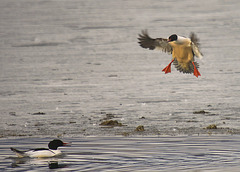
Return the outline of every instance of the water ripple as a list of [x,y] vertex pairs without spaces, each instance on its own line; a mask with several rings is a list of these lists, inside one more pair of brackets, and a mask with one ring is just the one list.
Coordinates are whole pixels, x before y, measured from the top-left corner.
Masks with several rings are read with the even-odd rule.
[[213,136],[215,137],[208,136],[206,137],[139,137],[135,138],[119,137],[94,137],[72,138],[66,138],[63,140],[72,141],[72,147],[65,147],[61,148],[64,153],[61,157],[41,159],[18,158],[10,151],[9,147],[12,146],[20,148],[33,147],[33,148],[41,146],[41,147],[51,139],[47,138],[33,138],[11,139],[1,139],[0,142],[1,158],[0,169],[6,169],[7,171],[36,170],[44,171],[48,169],[59,168],[68,171],[151,171],[167,171],[175,170],[179,171],[192,170],[207,170],[228,171],[228,169],[235,170],[239,169],[240,142],[239,136]]

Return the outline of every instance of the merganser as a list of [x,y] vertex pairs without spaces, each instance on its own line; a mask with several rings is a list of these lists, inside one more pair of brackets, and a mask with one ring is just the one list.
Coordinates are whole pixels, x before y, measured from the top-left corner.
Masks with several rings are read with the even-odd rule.
[[167,67],[166,67],[162,70],[166,73],[170,73],[171,71],[171,63],[173,63],[177,69],[179,71],[185,73],[193,73],[196,77],[201,76],[200,72],[198,71],[199,65],[198,63],[194,61],[194,56],[195,56],[201,59],[203,55],[202,54],[199,49],[199,40],[194,33],[190,33],[190,38],[186,38],[175,34],[171,35],[168,39],[160,38],[158,38],[154,39],[149,36],[147,30],[143,30],[141,35],[140,33],[139,36],[139,43],[141,47],[150,49],[151,50],[159,49],[163,51],[163,52],[167,52],[172,54],[172,60]]
[[44,158],[57,156],[62,154],[62,153],[59,149],[58,151],[58,147],[62,146],[66,146],[70,144],[69,143],[65,143],[58,139],[53,139],[55,140],[50,141],[48,145],[49,149],[45,148],[29,149],[31,150],[25,151],[21,151],[11,147],[10,149],[14,152],[15,152],[18,157],[21,158],[25,157],[36,158]]

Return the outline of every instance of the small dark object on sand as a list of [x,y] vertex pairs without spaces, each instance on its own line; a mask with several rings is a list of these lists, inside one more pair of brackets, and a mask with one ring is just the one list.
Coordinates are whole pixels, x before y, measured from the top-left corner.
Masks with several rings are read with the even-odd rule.
[[38,112],[36,113],[32,113],[32,115],[45,115],[47,113],[42,112]]
[[195,114],[203,114],[210,113],[203,110],[199,110],[201,111],[196,111],[192,113]]
[[136,131],[145,131],[144,126],[143,125],[139,125],[135,130]]
[[114,114],[109,113],[107,114],[106,115],[106,119],[110,119],[114,118]]
[[9,115],[16,116],[16,112],[9,112]]
[[122,135],[126,137],[130,135],[130,133],[128,132],[123,132]]
[[103,121],[100,125],[114,126],[122,126],[122,123],[121,123],[116,120],[105,120],[107,121]]
[[214,124],[212,124],[208,126],[207,125],[206,129],[217,129],[217,126]]

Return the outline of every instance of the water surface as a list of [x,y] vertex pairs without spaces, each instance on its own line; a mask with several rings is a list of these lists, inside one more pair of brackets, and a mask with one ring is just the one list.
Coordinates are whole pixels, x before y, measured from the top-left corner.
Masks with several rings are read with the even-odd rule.
[[63,157],[40,159],[16,158],[16,155],[10,151],[9,146],[13,146],[21,149],[43,147],[51,138],[0,139],[1,159],[0,168],[6,171],[55,171],[49,169],[58,169],[58,171],[175,171],[190,171],[194,172],[211,171],[236,171],[240,168],[239,164],[240,146],[239,136],[211,136],[199,137],[194,137],[110,137],[94,137],[72,138],[65,138],[64,141],[72,142],[72,147],[62,147],[61,149],[64,153]]

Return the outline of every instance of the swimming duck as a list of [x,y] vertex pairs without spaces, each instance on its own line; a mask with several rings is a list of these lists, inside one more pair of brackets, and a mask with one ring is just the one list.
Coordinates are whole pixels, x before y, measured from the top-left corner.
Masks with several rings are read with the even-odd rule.
[[10,149],[14,152],[15,152],[17,156],[21,158],[25,157],[36,158],[44,158],[57,156],[62,154],[62,153],[59,149],[58,151],[58,147],[62,146],[66,146],[70,144],[69,143],[65,143],[62,141],[58,139],[53,139],[55,140],[50,141],[48,145],[48,148],[43,148],[31,149],[27,151],[21,151],[17,149],[11,147]]

